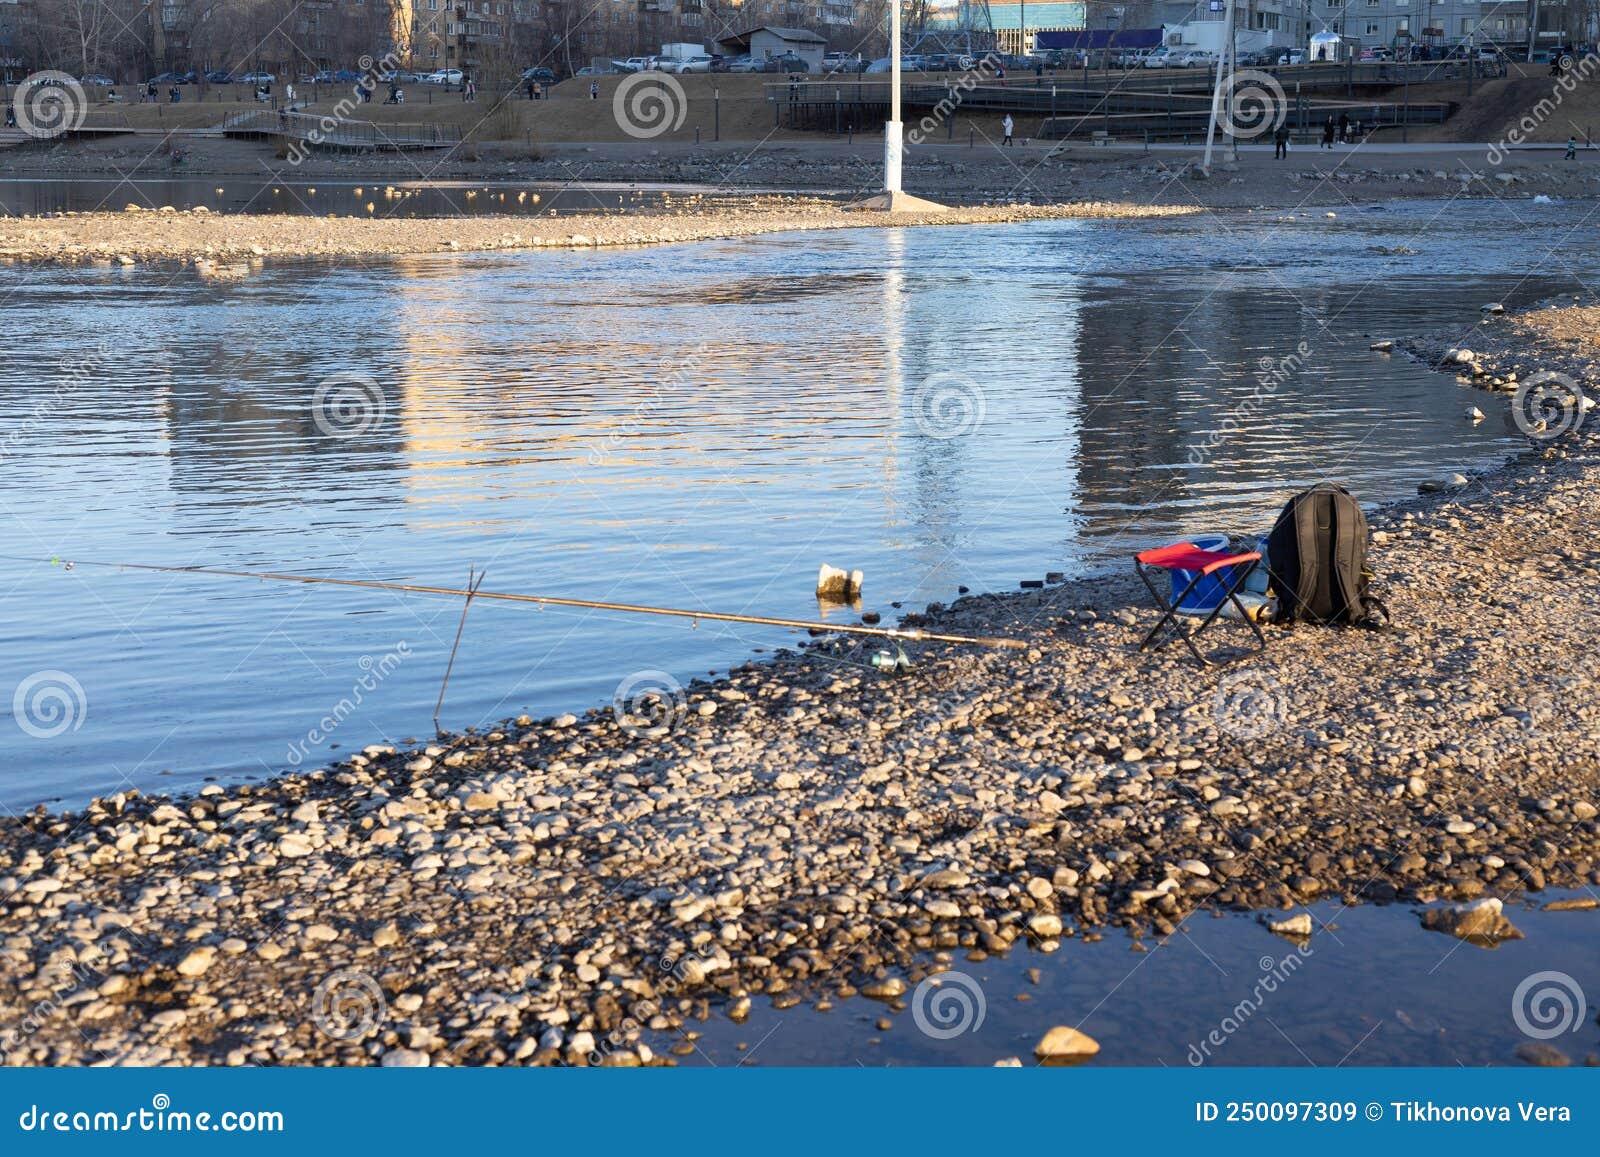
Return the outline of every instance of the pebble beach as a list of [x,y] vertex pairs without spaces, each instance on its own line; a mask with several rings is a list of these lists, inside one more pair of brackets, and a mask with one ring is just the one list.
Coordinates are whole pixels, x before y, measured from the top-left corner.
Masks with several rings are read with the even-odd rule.
[[624,247],[743,237],[786,231],[896,226],[990,224],[1066,218],[1134,219],[1180,216],[1197,210],[1110,202],[951,208],[940,212],[897,212],[891,216],[812,198],[756,197],[745,207],[701,211],[690,204],[661,213],[626,216],[578,215],[547,218],[472,217],[455,219],[405,219],[389,217],[230,215],[165,207],[147,211],[134,204],[119,212],[69,213],[9,219],[0,228],[0,259],[31,263],[133,265],[143,262],[191,262],[203,273],[217,265],[257,259],[318,258],[365,255],[506,251],[546,248]]
[[[915,644],[911,670],[892,675],[869,664],[878,642],[820,637],[619,718],[613,707],[514,721],[407,749],[373,747],[326,768],[174,799],[123,793],[69,813],[38,812],[0,822],[0,1054],[8,1065],[664,1064],[692,1050],[697,1020],[745,1016],[756,1000],[783,1006],[867,998],[899,1008],[913,985],[959,958],[1062,949],[1123,928],[1137,940],[1168,935],[1205,908],[1254,911],[1301,937],[1325,934],[1296,910],[1315,899],[1363,903],[1470,902],[1600,883],[1600,662],[1592,657],[1600,442],[1581,420],[1490,472],[1444,479],[1413,500],[1374,511],[1372,565],[1395,622],[1391,632],[1271,627],[1264,657],[1202,670],[1179,648],[1136,650],[1153,616],[1132,573],[959,597],[906,615],[903,626],[1022,639],[1024,651]],[[1461,410],[1519,403],[1514,384],[1542,371],[1593,382],[1600,309],[1568,306],[1463,321],[1468,335],[1395,337],[1396,350],[1462,378]],[[1039,1052],[1084,1056],[1093,1044],[1041,1022]],[[139,214],[165,246],[184,232],[170,215]],[[405,228],[437,227],[470,248],[469,222],[404,222]]]

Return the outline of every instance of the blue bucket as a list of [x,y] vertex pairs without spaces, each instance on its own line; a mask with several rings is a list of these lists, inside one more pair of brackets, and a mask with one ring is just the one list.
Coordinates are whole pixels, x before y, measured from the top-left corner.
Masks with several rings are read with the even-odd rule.
[[[1225,580],[1231,581],[1231,568],[1215,572],[1201,580],[1187,596],[1177,603],[1179,613],[1205,615],[1214,610],[1226,599]],[[1220,534],[1201,534],[1187,540],[1201,551],[1222,552],[1229,548],[1230,537]],[[1171,574],[1172,598],[1176,600],[1196,577],[1196,571],[1173,570]]]
[[1260,554],[1261,558],[1247,579],[1244,590],[1254,594],[1267,595],[1270,582],[1268,567],[1268,537],[1259,537],[1254,540],[1254,545],[1246,545]]

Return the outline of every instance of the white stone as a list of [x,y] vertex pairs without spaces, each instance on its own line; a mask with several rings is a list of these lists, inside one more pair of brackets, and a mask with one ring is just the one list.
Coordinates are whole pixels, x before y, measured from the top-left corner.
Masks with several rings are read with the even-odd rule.
[[430,1059],[427,1053],[417,1049],[396,1048],[391,1049],[384,1053],[381,1059],[381,1067],[430,1067]]

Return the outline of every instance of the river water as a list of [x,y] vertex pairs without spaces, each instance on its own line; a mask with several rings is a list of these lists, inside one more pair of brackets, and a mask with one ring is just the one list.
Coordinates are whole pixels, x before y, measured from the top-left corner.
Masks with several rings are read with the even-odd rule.
[[623,214],[668,209],[691,201],[700,209],[747,203],[750,189],[720,193],[697,187],[655,184],[586,182],[522,182],[302,180],[262,180],[259,176],[228,175],[129,181],[90,179],[8,179],[0,183],[0,212],[11,215],[38,215],[62,212],[123,211],[129,204],[145,210],[202,208],[231,214],[400,218],[434,218],[484,214],[530,217],[566,214]]
[[[820,562],[865,570],[865,608],[883,611],[1060,572],[1073,576],[1124,565],[1127,552],[1205,530],[1262,530],[1294,489],[1332,476],[1369,502],[1412,493],[1419,480],[1501,459],[1520,445],[1504,403],[1368,347],[1371,338],[1455,325],[1468,337],[1484,301],[1518,304],[1578,286],[1595,261],[1569,234],[1577,215],[1560,206],[1412,205],[1324,216],[1232,213],[1198,221],[1092,222],[788,235],[641,250],[276,263],[224,282],[181,269],[0,268],[9,341],[0,368],[0,698],[12,711],[0,804],[14,811],[42,802],[69,806],[128,785],[168,791],[306,767],[372,742],[426,736],[460,611],[459,600],[21,562],[18,558],[213,566],[454,586],[485,570],[488,589],[815,618],[814,577]],[[641,669],[689,679],[793,640],[787,631],[478,603],[470,614],[439,721],[449,729],[596,705]]]

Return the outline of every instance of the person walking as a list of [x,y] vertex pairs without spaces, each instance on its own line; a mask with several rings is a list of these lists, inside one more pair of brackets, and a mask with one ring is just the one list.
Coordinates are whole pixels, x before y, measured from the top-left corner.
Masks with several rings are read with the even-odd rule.
[[1013,119],[1008,112],[1004,117],[1002,122],[1003,136],[1002,145],[1007,146],[1014,146],[1013,136],[1014,124]]
[[1336,128],[1334,120],[1330,113],[1325,120],[1322,131],[1322,147],[1331,150],[1334,144]]
[[1289,130],[1286,122],[1279,124],[1274,133],[1275,159],[1286,159],[1289,139]]
[[589,93],[592,101],[598,99],[599,91],[599,86],[597,81],[592,80],[589,89]]
[[1574,135],[1569,135],[1566,146],[1565,160],[1576,160],[1577,143]]
[[532,101],[537,99],[536,93],[537,85],[536,81],[529,80],[526,87],[528,101]]
[[1340,144],[1348,144],[1350,141],[1350,118],[1348,112],[1341,112],[1338,123],[1338,139]]

